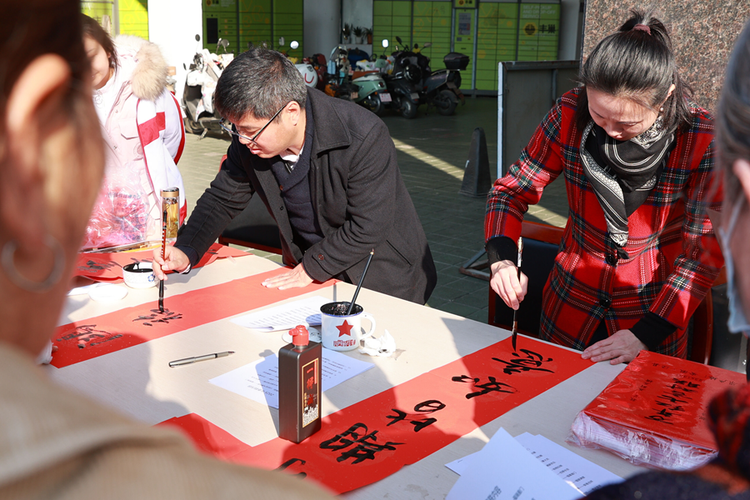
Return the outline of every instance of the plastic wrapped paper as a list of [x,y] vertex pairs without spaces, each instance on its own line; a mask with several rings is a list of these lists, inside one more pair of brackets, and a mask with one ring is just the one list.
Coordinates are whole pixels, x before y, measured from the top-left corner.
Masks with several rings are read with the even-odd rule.
[[586,448],[599,448],[608,450],[636,465],[672,470],[686,470],[700,466],[716,456],[718,447],[708,425],[706,410],[711,398],[731,386],[742,386],[745,382],[745,375],[739,373],[655,353],[643,351],[575,418],[567,442]]
[[143,188],[143,182],[140,175],[145,174],[145,170],[129,164],[123,167],[112,167],[108,165],[104,182],[92,212],[86,231],[83,249],[114,247],[147,241],[151,226],[157,222],[150,220],[148,193]]

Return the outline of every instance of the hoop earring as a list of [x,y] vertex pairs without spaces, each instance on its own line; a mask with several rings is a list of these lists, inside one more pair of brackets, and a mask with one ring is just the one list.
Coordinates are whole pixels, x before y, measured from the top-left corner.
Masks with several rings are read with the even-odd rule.
[[17,244],[15,240],[10,240],[3,246],[0,260],[2,267],[10,281],[20,288],[30,292],[40,293],[46,291],[59,282],[65,266],[65,252],[59,241],[51,235],[47,234],[45,237],[45,245],[54,251],[54,264],[53,268],[47,277],[43,281],[39,282],[32,281],[21,275],[16,268],[14,260],[14,256],[17,249]]

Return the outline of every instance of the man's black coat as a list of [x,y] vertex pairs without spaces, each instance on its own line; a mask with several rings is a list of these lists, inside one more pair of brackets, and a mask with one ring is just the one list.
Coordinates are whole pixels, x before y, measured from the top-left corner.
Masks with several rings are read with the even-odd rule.
[[228,151],[228,157],[215,179],[198,201],[176,243],[177,247],[190,247],[201,257],[231,220],[245,208],[254,193],[260,196],[279,227],[284,263],[292,266],[302,262],[308,275],[319,282],[334,277],[356,284],[360,278],[371,249],[376,250],[364,284],[367,288],[422,304],[426,302],[435,286],[437,278],[435,266],[418,216],[400,175],[395,148],[385,124],[371,112],[352,103],[330,97],[314,89],[308,89],[307,106],[312,109],[314,128],[309,172],[310,192],[317,222],[325,237],[304,252],[295,244],[278,183],[271,170],[271,160],[256,157],[235,137]]

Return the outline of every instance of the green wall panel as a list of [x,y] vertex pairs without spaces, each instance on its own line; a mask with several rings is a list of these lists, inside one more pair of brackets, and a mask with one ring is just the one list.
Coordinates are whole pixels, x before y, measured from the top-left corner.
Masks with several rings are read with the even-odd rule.
[[[422,49],[422,53],[431,59],[430,65],[433,70],[444,68],[443,58],[450,50],[450,2],[428,1],[414,1],[414,8],[412,37],[413,41],[421,46],[429,42],[433,45],[425,49]],[[445,6],[449,7],[443,10]]]
[[125,34],[134,35],[148,40],[149,36],[148,23],[148,4],[147,0],[120,0],[119,5],[119,18],[120,34]]
[[553,60],[557,59],[559,35],[560,4],[522,4],[521,8],[519,36],[518,61]]
[[[218,30],[218,38],[228,39],[230,43],[229,50],[238,53],[248,49],[249,44],[256,45],[266,44],[269,48],[284,51],[291,57],[301,59],[304,53],[304,19],[303,0],[202,0],[203,12],[203,37],[204,47],[212,51],[216,50],[216,42],[208,35],[215,35],[214,29]],[[294,39],[301,45],[292,51],[288,46]],[[285,46],[279,46],[279,37],[285,37]]]
[[84,1],[81,2],[81,12],[96,20],[99,24],[103,24],[102,20],[105,15],[109,16],[110,21],[113,21],[114,13],[114,0],[102,1],[104,0],[92,1]]
[[[497,90],[498,61],[525,60],[557,60],[559,37],[560,3],[521,2],[495,2],[486,0],[478,2],[476,34],[476,56],[468,54],[472,58],[463,79],[465,83],[470,81],[470,69],[475,66],[476,88],[480,90]],[[411,43],[417,43],[420,47],[431,41],[432,46],[421,51],[431,59],[431,69],[444,68],[443,57],[450,51],[452,18],[454,13],[452,1],[401,0],[373,0],[373,27],[375,44],[379,45],[382,38],[388,38],[391,45],[387,52],[391,52],[397,35],[408,42],[403,28],[410,27]]]

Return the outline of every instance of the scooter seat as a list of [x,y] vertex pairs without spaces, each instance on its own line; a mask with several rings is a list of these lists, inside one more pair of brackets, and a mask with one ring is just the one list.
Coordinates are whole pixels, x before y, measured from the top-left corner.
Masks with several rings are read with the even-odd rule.
[[352,76],[353,80],[356,80],[360,78],[367,78],[368,80],[375,79],[371,77],[373,76],[378,76],[379,78],[380,71],[378,70],[369,70],[365,71],[354,71]]

